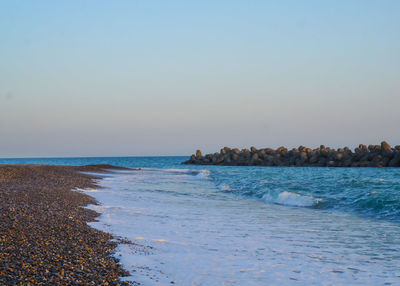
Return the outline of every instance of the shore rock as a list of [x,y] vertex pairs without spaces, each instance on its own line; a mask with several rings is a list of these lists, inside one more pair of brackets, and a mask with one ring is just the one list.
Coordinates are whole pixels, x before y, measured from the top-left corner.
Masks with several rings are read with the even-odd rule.
[[197,150],[196,152],[196,156],[197,158],[201,158],[202,156],[202,154],[200,150]]
[[380,145],[368,145],[361,144],[353,151],[348,147],[340,148],[336,149],[323,146],[322,144],[319,148],[313,149],[302,146],[289,150],[282,146],[276,149],[268,148],[258,149],[250,146],[250,150],[245,148],[241,150],[237,148],[232,149],[228,147],[221,148],[220,153],[208,154],[203,157],[201,151],[197,150],[194,156],[193,154],[188,161],[183,162],[183,164],[213,165],[254,166],[260,165],[265,166],[307,166],[330,167],[400,167],[400,145],[396,145],[393,149],[386,141],[382,141]]

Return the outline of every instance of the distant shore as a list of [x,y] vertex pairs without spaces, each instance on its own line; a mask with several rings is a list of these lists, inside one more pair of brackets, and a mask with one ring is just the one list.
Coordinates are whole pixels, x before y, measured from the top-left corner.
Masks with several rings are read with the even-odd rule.
[[240,150],[236,148],[234,149],[227,147],[222,148],[219,153],[209,154],[203,156],[200,150],[193,154],[188,161],[183,162],[183,164],[208,165],[254,166],[301,166],[332,167],[400,167],[400,144],[392,148],[387,142],[383,141],[380,145],[365,145],[361,144],[353,151],[347,147],[335,149],[321,145],[320,148],[313,149],[302,146],[289,150],[283,146],[276,149],[268,148],[258,149],[254,147]]
[[119,264],[112,254],[116,246],[116,242],[111,242],[112,235],[93,229],[86,224],[92,221],[100,214],[81,207],[91,204],[96,204],[95,200],[89,196],[72,190],[78,188],[95,188],[94,177],[79,173],[83,171],[92,172],[103,172],[107,169],[118,168],[107,165],[97,165],[77,167],[71,166],[23,165],[0,165],[0,285],[130,285],[130,283],[121,281],[121,277],[129,275]]

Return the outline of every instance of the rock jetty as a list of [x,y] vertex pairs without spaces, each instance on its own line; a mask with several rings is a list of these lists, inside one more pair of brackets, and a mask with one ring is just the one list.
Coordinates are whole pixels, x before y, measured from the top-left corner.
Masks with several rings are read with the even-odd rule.
[[365,145],[361,144],[353,151],[346,147],[337,149],[326,147],[322,144],[319,148],[313,149],[302,146],[289,150],[283,146],[276,149],[269,148],[259,149],[252,147],[250,149],[240,149],[226,147],[222,148],[219,153],[209,154],[203,156],[200,150],[193,154],[188,161],[183,162],[183,164],[212,165],[251,166],[307,166],[330,167],[400,167],[400,144],[392,148],[387,142],[383,141],[380,145]]

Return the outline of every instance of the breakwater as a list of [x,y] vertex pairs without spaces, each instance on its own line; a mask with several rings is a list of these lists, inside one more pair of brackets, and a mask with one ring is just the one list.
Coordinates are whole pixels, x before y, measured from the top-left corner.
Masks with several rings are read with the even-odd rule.
[[368,145],[361,144],[353,151],[347,147],[337,149],[326,147],[322,144],[319,148],[313,149],[302,146],[289,150],[283,146],[276,149],[268,148],[259,149],[252,147],[249,149],[241,149],[225,147],[218,152],[211,154],[203,155],[199,149],[193,154],[188,161],[183,162],[183,164],[210,165],[252,166],[307,166],[330,167],[400,167],[400,144],[392,148],[387,142],[383,141],[380,145]]

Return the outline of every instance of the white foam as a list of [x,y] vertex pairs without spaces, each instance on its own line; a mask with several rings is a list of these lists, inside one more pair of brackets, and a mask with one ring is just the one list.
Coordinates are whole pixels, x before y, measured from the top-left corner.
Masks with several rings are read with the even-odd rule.
[[196,176],[199,178],[205,178],[210,177],[208,176],[212,173],[208,170],[200,170],[198,174]]
[[268,193],[263,196],[262,198],[265,202],[278,204],[283,205],[291,206],[306,207],[310,207],[315,205],[322,201],[320,200],[322,199],[315,199],[314,197],[310,196],[303,196],[299,194],[286,191],[284,191],[275,196],[274,196]]
[[76,188],[73,190],[78,192],[85,193],[96,193],[101,191],[97,189],[86,189]]
[[191,178],[206,178],[210,175],[210,171],[208,170],[185,169],[172,169],[174,168],[169,169],[149,168],[139,168],[130,171],[131,175],[133,173],[137,174],[138,173],[142,173],[145,175],[149,175],[154,174],[158,176],[187,176]]
[[227,184],[224,183],[220,185],[219,188],[220,190],[229,192],[233,190],[231,186]]
[[[222,192],[209,180],[192,180],[197,175],[179,174],[186,171],[164,171],[154,170],[109,176],[100,181],[101,192],[89,192],[102,204],[89,207],[103,214],[89,225],[111,233],[115,236],[130,239],[134,244],[120,244],[115,255],[133,276],[126,278],[146,285],[193,285],[322,285],[381,285],[387,281],[399,284],[398,267],[400,260],[392,254],[400,252],[400,227],[394,224],[367,220],[344,213],[336,212],[329,213],[310,208],[289,208],[278,204],[310,206],[318,199],[284,191],[271,200],[274,204],[266,204],[253,198],[246,199]],[[390,249],[382,238],[382,232],[391,238]],[[376,264],[376,257],[383,258]]]

